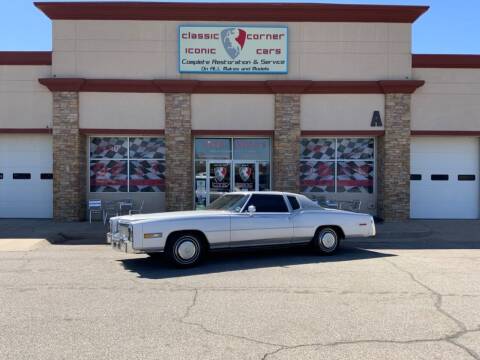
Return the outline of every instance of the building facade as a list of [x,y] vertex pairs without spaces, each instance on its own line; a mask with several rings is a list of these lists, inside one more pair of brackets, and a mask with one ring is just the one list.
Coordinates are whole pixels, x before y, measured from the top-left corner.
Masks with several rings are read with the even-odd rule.
[[35,3],[53,22],[53,50],[49,52],[1,52],[0,62],[0,218],[53,218],[60,221],[84,220],[88,199],[144,201],[144,212],[201,209],[223,193],[238,190],[277,190],[299,192],[323,201],[356,201],[362,210],[392,221],[413,218],[445,218],[478,219],[480,215],[480,55],[416,55],[411,53],[411,25],[429,8],[418,6],[390,6],[303,4],[80,3]]

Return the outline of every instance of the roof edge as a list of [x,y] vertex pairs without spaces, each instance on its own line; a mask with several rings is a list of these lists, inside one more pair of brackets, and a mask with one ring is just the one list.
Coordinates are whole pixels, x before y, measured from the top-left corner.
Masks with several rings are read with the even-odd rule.
[[466,54],[412,54],[412,68],[447,68],[470,69],[480,69],[480,55]]
[[197,3],[129,2],[34,2],[35,6],[45,13],[51,20],[137,20],[216,21],[256,21],[277,22],[281,21],[304,22],[375,22],[398,23],[413,23],[424,13],[428,10],[429,6],[383,5],[325,4],[303,3]]
[[160,93],[237,94],[273,94],[277,93],[298,94],[373,94],[404,93],[411,94],[426,83],[421,80],[394,80],[372,81],[315,81],[293,80],[262,80],[254,81],[232,80],[205,80],[165,79],[96,79],[74,78],[42,78],[38,81],[51,91],[112,92]]
[[52,51],[0,51],[0,65],[52,65]]

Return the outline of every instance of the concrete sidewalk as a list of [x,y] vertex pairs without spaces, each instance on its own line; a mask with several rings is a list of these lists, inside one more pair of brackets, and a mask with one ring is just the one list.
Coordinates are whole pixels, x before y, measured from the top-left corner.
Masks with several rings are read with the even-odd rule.
[[402,222],[388,222],[377,224],[377,236],[372,238],[348,239],[344,244],[350,244],[365,248],[390,249],[480,249],[480,220],[409,220]]
[[33,239],[42,239],[51,244],[65,243],[76,244],[97,244],[104,243],[106,230],[105,226],[100,222],[88,223],[90,222],[76,222],[62,223],[51,220],[19,219],[0,219],[0,243],[6,240]]

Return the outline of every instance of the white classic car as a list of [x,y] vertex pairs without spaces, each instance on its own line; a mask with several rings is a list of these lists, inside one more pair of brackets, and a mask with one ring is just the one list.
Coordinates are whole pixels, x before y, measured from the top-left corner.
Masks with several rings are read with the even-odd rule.
[[170,212],[113,217],[110,221],[111,232],[106,235],[113,248],[127,252],[144,253],[154,256],[164,252],[174,264],[181,267],[196,265],[207,251],[219,249],[229,249],[245,247],[311,244],[318,253],[330,254],[336,251],[341,239],[349,237],[366,237],[375,236],[375,224],[371,215],[323,208],[303,195],[281,192],[235,192],[226,194],[210,204],[206,210]]

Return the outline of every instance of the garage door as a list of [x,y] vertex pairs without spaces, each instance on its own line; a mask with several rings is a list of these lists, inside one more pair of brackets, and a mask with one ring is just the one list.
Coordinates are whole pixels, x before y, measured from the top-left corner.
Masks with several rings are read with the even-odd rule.
[[24,135],[11,134],[7,135],[0,135],[0,218],[52,218],[52,194],[53,190],[52,181],[52,141],[50,135]]
[[411,149],[411,218],[449,219],[479,219],[479,203],[480,191],[479,178],[480,156],[480,142],[478,138],[465,138],[461,137],[453,138],[439,138],[435,137],[429,138],[412,138]]

